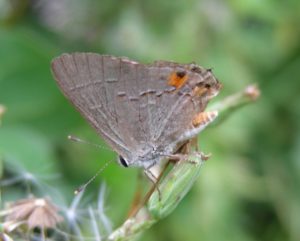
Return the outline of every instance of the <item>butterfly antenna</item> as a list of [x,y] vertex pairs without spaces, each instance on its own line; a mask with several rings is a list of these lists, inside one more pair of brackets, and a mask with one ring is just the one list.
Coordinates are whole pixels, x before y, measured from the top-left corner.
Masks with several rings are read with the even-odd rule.
[[110,149],[100,145],[93,143],[87,141],[71,135],[69,135],[68,138],[70,140],[76,142],[87,144],[98,148],[103,149],[110,151],[111,151]]
[[74,192],[75,195],[79,194],[81,192],[93,181],[112,161],[111,159],[110,161],[106,162],[97,172],[97,173],[84,184],[78,187]]

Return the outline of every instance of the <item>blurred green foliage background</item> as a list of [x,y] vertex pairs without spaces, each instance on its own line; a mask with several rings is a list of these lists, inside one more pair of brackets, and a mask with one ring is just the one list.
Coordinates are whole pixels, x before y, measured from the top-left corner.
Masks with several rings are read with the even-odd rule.
[[[300,161],[300,104],[300,0],[277,1],[273,0],[260,1],[248,0],[187,0],[161,1],[157,0],[131,1],[104,0],[100,1],[60,0],[0,0],[0,103],[7,108],[0,127],[0,167],[9,169],[9,165],[31,172],[44,182],[62,191],[66,200],[72,200],[73,189],[89,178],[107,161],[115,157],[113,152],[71,142],[66,139],[67,135],[72,134],[95,143],[105,144],[95,133],[61,94],[51,75],[50,60],[63,52],[88,51],[127,57],[143,62],[151,62],[158,59],[171,60],[179,62],[195,62],[212,70],[224,86],[218,100],[229,94],[240,90],[248,84],[257,83],[261,88],[262,96],[256,103],[240,110],[220,126],[206,130],[199,139],[202,151],[214,153],[202,170],[202,174],[189,194],[172,214],[145,233],[141,241],[160,241],[203,240],[207,241],[224,240],[253,241],[258,240],[300,240]],[[122,168],[113,163],[89,186],[87,195],[92,199],[98,191],[99,183],[105,181],[107,187],[106,210],[115,227],[123,223],[136,187],[138,170]],[[24,196],[27,191],[21,186],[11,186],[2,189],[2,202]],[[1,175],[4,180],[11,175],[9,171]],[[46,192],[54,201],[57,197],[54,193]]]

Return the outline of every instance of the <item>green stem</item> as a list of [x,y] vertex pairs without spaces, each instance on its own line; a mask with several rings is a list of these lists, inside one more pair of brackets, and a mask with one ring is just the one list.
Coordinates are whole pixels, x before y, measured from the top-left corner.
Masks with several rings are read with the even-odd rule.
[[215,126],[220,124],[236,111],[238,109],[257,100],[258,99],[260,95],[260,91],[258,87],[254,84],[248,86],[243,90],[239,92],[229,96],[219,102],[216,103],[210,106],[209,106],[208,110],[217,110],[219,113],[219,117],[209,126]]

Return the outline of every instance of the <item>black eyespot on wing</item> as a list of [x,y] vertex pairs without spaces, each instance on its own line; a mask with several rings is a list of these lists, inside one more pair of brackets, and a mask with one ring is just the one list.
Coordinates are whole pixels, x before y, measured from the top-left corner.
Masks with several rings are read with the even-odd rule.
[[127,162],[122,156],[119,156],[119,162],[120,162],[122,166],[127,167],[128,167],[128,163]]
[[201,69],[197,66],[193,66],[191,69],[191,71],[196,73],[201,74],[202,73]]
[[176,73],[177,77],[182,78],[186,75],[186,71],[177,71]]
[[205,88],[209,89],[211,86],[210,84],[205,84],[205,86],[204,84]]

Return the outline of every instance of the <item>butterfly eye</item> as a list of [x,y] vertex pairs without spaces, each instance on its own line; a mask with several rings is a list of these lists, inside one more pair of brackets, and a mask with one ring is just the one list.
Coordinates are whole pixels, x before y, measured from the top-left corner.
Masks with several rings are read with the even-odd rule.
[[127,167],[129,166],[127,161],[121,156],[119,156],[119,162],[120,162],[122,166]]
[[205,84],[205,88],[209,89],[211,86],[210,84]]

